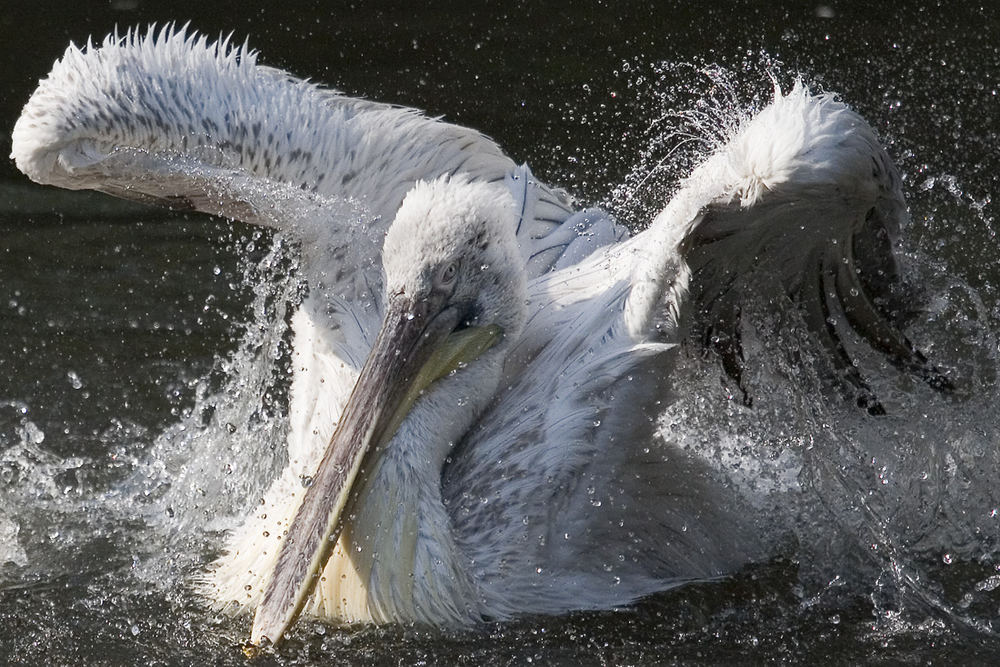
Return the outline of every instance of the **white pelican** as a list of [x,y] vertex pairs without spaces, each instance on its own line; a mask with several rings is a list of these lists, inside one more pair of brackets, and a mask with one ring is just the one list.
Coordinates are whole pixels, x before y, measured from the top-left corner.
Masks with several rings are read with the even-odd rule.
[[[406,109],[350,98],[256,63],[256,52],[168,27],[68,49],[30,99],[13,131],[13,158],[24,173],[42,183],[208,212],[277,229],[298,241],[308,294],[294,316],[293,383],[290,392],[289,463],[201,579],[200,588],[217,607],[255,608],[251,643],[277,643],[301,611],[339,622],[413,622],[437,626],[621,605],[679,583],[724,575],[762,552],[744,505],[698,456],[675,449],[657,435],[658,406],[671,390],[670,369],[686,301],[693,300],[711,326],[738,326],[741,273],[762,263],[801,304],[842,370],[848,368],[826,310],[838,303],[857,330],[901,365],[924,369],[923,359],[869,299],[896,278],[891,246],[906,215],[896,170],[864,120],[829,94],[814,95],[799,83],[739,127],[690,177],[646,230],[633,236],[600,210],[575,211],[569,198],[538,182],[483,135]],[[739,345],[719,348],[736,375]],[[847,378],[863,394],[864,383],[851,367]]]

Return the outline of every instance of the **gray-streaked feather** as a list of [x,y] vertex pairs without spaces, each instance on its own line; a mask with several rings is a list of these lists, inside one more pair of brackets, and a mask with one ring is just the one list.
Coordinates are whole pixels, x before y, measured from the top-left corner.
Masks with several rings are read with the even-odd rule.
[[168,26],[146,32],[133,31],[81,49],[71,45],[30,99],[14,129],[12,156],[21,170],[38,182],[74,189],[94,189],[124,198],[228,217],[281,230],[302,243],[301,272],[311,289],[304,312],[329,333],[362,326],[358,336],[329,335],[328,351],[343,360],[363,359],[381,311],[381,240],[406,194],[416,182],[459,172],[470,178],[506,182],[523,213],[517,227],[530,278],[551,270],[564,254],[565,246],[547,241],[574,212],[567,196],[538,182],[525,165],[517,168],[492,140],[476,131],[428,118],[411,109],[351,98],[258,63],[256,51]]

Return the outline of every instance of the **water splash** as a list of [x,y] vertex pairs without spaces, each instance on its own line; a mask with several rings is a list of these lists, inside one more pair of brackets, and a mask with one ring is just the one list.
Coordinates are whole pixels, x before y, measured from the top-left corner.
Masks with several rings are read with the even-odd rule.
[[[809,356],[809,331],[791,314],[776,322],[766,311],[746,316],[753,326],[746,338],[749,383],[758,389],[753,408],[742,405],[715,361],[683,354],[675,375],[685,397],[664,408],[663,437],[706,458],[774,523],[765,527],[777,545],[780,580],[795,582],[788,595],[770,606],[785,631],[799,615],[844,626],[858,597],[866,601],[873,643],[912,633],[935,637],[947,619],[987,635],[996,631],[1000,552],[997,443],[1000,439],[992,401],[1000,358],[1000,315],[995,274],[955,260],[963,245],[985,227],[992,229],[989,198],[930,168],[908,179],[915,222],[903,243],[911,284],[922,288],[922,312],[912,318],[908,334],[960,382],[954,396],[942,396],[894,369],[855,340],[853,356],[869,369],[890,414],[877,419],[831,399],[820,373],[821,360]],[[230,622],[205,613],[184,583],[218,548],[220,532],[234,526],[284,463],[283,443],[289,309],[299,300],[294,259],[285,239],[276,238],[259,263],[247,263],[236,287],[252,291],[249,315],[237,328],[238,348],[206,375],[179,382],[188,402],[165,432],[155,434],[120,420],[98,435],[102,457],[58,456],[48,447],[57,436],[24,403],[1,403],[0,457],[0,592],[28,588],[40,598],[58,586],[74,587],[75,610],[97,628],[109,604],[125,610],[111,622],[126,643],[155,633],[146,623],[152,603],[167,618],[169,638],[209,643],[218,656],[240,635]],[[735,129],[735,123],[771,99],[771,59],[751,67],[760,77],[747,86],[748,73],[701,64],[630,64],[619,76],[640,107],[651,103],[629,140],[648,146],[624,179],[606,175],[604,203],[635,227],[645,225],[687,171]],[[420,644],[404,630],[326,636],[305,625],[297,634],[301,659],[342,650],[353,641],[363,646],[382,646],[386,638],[405,648]],[[697,587],[665,597],[671,616],[711,595]],[[512,624],[494,632],[530,642],[540,626]],[[582,634],[579,617],[547,624],[559,636]],[[727,591],[719,604],[724,632],[735,613]],[[232,250],[255,253],[268,239],[257,235]],[[445,637],[474,656],[478,642]],[[65,373],[71,387],[87,379]],[[950,244],[946,228],[963,229]],[[64,627],[66,620],[51,616],[52,628]],[[747,587],[755,572],[736,584]]]
[[[150,499],[139,515],[146,524],[166,538],[171,551],[189,554],[184,560],[152,557],[144,566],[144,576],[155,580],[165,567],[175,576],[187,576],[207,562],[206,554],[217,548],[221,534],[234,527],[261,495],[268,482],[284,466],[287,456],[283,446],[287,424],[286,395],[290,377],[288,357],[290,309],[301,299],[294,251],[283,237],[275,235],[269,249],[258,263],[246,263],[241,282],[253,292],[247,321],[239,325],[241,339],[234,354],[219,360],[211,375],[191,381],[189,388],[194,394],[194,405],[184,410],[179,421],[157,437],[137,473],[116,492],[124,499],[139,497]],[[241,249],[251,254],[262,239],[259,233]]]
[[[906,334],[956,381],[955,391],[943,395],[893,367],[856,336],[844,339],[851,358],[866,375],[889,414],[875,418],[838,399],[825,377],[830,373],[800,312],[780,312],[762,301],[742,314],[748,382],[755,394],[752,409],[740,403],[738,390],[713,358],[704,359],[692,345],[675,370],[675,386],[683,388],[677,401],[666,406],[661,423],[664,440],[706,459],[768,519],[761,528],[782,555],[797,562],[803,599],[834,610],[850,597],[871,603],[875,631],[882,639],[910,632],[930,632],[938,617],[990,635],[999,622],[994,585],[1000,566],[1000,521],[995,480],[1000,478],[1000,434],[992,398],[1000,362],[1000,314],[994,248],[977,243],[970,261],[969,238],[994,238],[989,195],[978,194],[955,177],[922,165],[914,178],[910,154],[902,155],[913,219],[900,248],[909,313]],[[770,57],[752,54],[736,69],[701,63],[624,63],[617,76],[647,115],[633,125],[626,143],[639,157],[620,182],[611,184],[602,203],[633,228],[644,228],[690,170],[734,134],[745,121],[771,100],[774,85],[785,87],[795,76]],[[608,151],[622,150],[617,137],[603,147]]]

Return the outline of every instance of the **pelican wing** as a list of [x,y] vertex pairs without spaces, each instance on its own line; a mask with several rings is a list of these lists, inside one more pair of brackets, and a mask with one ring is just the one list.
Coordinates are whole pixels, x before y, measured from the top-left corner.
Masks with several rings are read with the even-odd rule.
[[[36,182],[72,189],[92,189],[129,199],[225,216],[285,232],[301,243],[300,271],[311,289],[295,325],[298,348],[311,369],[347,363],[348,370],[341,382],[348,389],[367,352],[382,312],[381,256],[383,236],[406,194],[418,180],[460,173],[470,178],[507,183],[519,212],[517,234],[530,276],[542,275],[562,258],[580,256],[580,243],[567,253],[572,237],[591,226],[585,220],[563,225],[574,211],[568,197],[537,182],[526,166],[518,167],[488,138],[475,131],[425,117],[414,110],[350,98],[258,63],[256,52],[223,39],[213,44],[204,36],[167,26],[109,36],[100,45],[70,46],[30,98],[14,128],[12,156],[19,168]],[[607,220],[594,230],[609,229]]]
[[[658,438],[655,427],[661,401],[671,400],[671,347],[680,339],[679,320],[684,301],[691,301],[697,319],[738,332],[740,301],[756,290],[777,288],[765,298],[788,301],[800,309],[834,357],[842,353],[828,327],[827,295],[834,294],[855,330],[876,347],[908,363],[918,363],[917,354],[885,314],[884,296],[898,275],[891,248],[907,215],[896,170],[864,120],[830,95],[813,95],[799,84],[738,128],[733,138],[690,175],[672,201],[643,233],[534,280],[529,287],[530,313],[526,330],[506,369],[505,390],[455,454],[443,480],[455,526],[484,580],[538,611],[625,602],[677,580],[708,577],[729,570],[760,552],[741,503],[734,500],[709,463]],[[535,562],[564,568],[532,582],[522,576]],[[522,517],[497,517],[492,507],[524,507]],[[574,563],[603,563],[606,567],[582,572]],[[603,591],[603,599],[587,599],[586,591]],[[752,277],[758,270],[772,280],[758,283]],[[550,586],[546,596],[537,596],[539,586]]]
[[460,173],[470,178],[507,183],[519,212],[517,235],[533,276],[553,268],[571,238],[548,239],[574,211],[568,196],[537,182],[526,167],[516,167],[492,140],[475,131],[425,117],[415,110],[351,98],[257,63],[257,53],[246,47],[167,27],[107,36],[101,45],[70,46],[29,100],[14,128],[12,156],[20,169],[35,181],[70,189],[94,189],[121,197],[215,214],[288,231],[311,243],[331,238],[357,241],[362,226],[374,227],[380,253],[381,238],[414,182]]
[[833,383],[875,415],[884,411],[841,342],[844,336],[854,336],[882,352],[899,368],[918,375],[938,390],[951,386],[902,333],[902,287],[894,251],[908,218],[900,177],[893,163],[864,119],[830,94],[813,95],[799,82],[786,95],[776,91],[774,102],[739,127],[733,138],[689,177],[680,192],[643,235],[633,273],[633,289],[626,307],[626,327],[637,337],[655,323],[664,306],[664,279],[679,253],[692,271],[691,292],[695,325],[705,344],[719,352],[725,367],[750,401],[742,375],[741,321],[745,310],[782,308],[786,303],[797,308],[828,363]]
[[[200,210],[231,215],[252,222],[282,227],[281,213],[273,216],[256,209],[272,204],[269,191],[253,192],[255,184],[277,184],[319,196],[359,199],[371,215],[387,224],[414,181],[460,170],[476,176],[501,179],[514,167],[492,141],[473,131],[428,119],[413,111],[350,98],[257,63],[257,53],[224,40],[210,44],[206,37],[168,27],[107,37],[100,46],[69,47],[32,96],[14,130],[14,157],[20,169],[37,181],[73,189],[105,189],[122,196],[193,205]],[[206,192],[206,180],[230,173],[247,178],[217,192]],[[250,198],[250,210],[233,209],[216,199],[218,195]],[[186,183],[183,170],[202,166],[207,172],[196,171]]]
[[[788,297],[799,305],[822,339],[831,307],[822,290],[834,291],[850,324],[874,346],[905,365],[918,366],[924,361],[898,330],[892,313],[899,277],[893,250],[907,216],[898,172],[865,120],[831,95],[813,95],[799,82],[786,95],[777,90],[773,103],[738,126],[732,137],[692,173],[647,230],[625,242],[605,244],[569,262],[562,262],[532,285],[529,322],[511,366],[514,375],[552,338],[567,308],[589,307],[591,302],[610,292],[622,293],[622,304],[609,319],[608,332],[636,344],[653,341],[675,341],[682,307],[693,299],[696,320],[736,331],[740,301],[756,290],[777,290],[768,297]],[[767,274],[771,281],[754,281],[759,274]],[[591,218],[606,214],[587,210]],[[832,353],[837,346],[827,338]]]

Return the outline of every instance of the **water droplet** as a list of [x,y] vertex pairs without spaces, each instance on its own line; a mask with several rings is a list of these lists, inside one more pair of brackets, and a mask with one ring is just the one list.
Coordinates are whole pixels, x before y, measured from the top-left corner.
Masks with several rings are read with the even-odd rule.
[[68,378],[73,389],[77,390],[81,389],[83,385],[82,381],[77,373],[70,369],[67,373],[67,378]]
[[37,445],[42,443],[45,438],[45,434],[37,425],[30,421],[26,421],[24,425],[24,431],[25,435],[30,442]]
[[133,636],[137,636],[140,634],[140,630],[138,626],[139,625],[133,624],[130,629],[131,633]]

